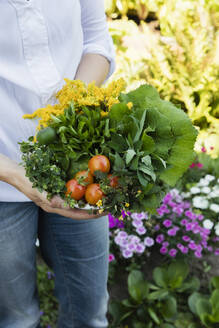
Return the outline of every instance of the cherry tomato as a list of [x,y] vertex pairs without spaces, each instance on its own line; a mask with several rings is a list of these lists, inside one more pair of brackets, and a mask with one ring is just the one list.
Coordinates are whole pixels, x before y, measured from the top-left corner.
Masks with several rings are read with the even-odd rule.
[[91,205],[96,205],[97,202],[102,199],[104,195],[101,189],[100,188],[99,184],[90,184],[87,188],[85,194],[85,198],[87,202]]
[[119,177],[117,176],[113,176],[111,173],[110,175],[109,173],[108,178],[110,182],[111,183],[109,183],[111,187],[116,188],[118,185],[118,181]]
[[88,165],[90,171],[93,176],[95,171],[99,171],[107,173],[110,171],[110,162],[108,158],[106,156],[102,155],[96,155],[89,160]]
[[76,179],[70,179],[66,184],[66,186],[67,190],[66,195],[70,194],[71,198],[78,200],[82,199],[85,194],[86,188],[86,187],[79,184]]
[[75,179],[79,182],[78,183],[86,186],[93,183],[94,181],[92,174],[88,171],[84,170],[82,171],[77,172],[74,178]]

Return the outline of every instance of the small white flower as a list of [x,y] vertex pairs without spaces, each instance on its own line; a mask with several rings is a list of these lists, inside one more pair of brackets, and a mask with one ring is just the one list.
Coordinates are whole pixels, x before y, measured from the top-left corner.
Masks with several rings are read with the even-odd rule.
[[197,187],[192,187],[190,190],[191,195],[192,194],[196,194],[200,193],[201,189]]
[[35,243],[36,247],[39,247],[40,246],[39,239],[37,238]]
[[219,191],[212,191],[208,194],[208,198],[215,198],[219,196]]
[[217,213],[219,213],[219,205],[217,204],[213,204],[215,203],[211,204],[209,208],[213,211]]
[[212,191],[211,190],[210,188],[206,186],[206,187],[201,188],[201,192],[207,194],[208,194]]
[[208,174],[205,176],[205,180],[209,181],[210,182],[214,180],[216,178],[213,176]]
[[215,227],[215,230],[219,229],[219,222],[215,225],[214,229]]
[[202,179],[200,179],[199,183],[196,185],[201,187],[208,186],[209,185],[209,181],[204,179],[203,177]]
[[216,235],[219,236],[219,229],[216,229],[215,232]]
[[214,225],[214,224],[211,220],[207,219],[203,221],[203,225],[205,229],[207,229],[211,230]]
[[193,198],[193,206],[197,208],[203,209],[207,209],[209,204],[207,199],[205,197],[197,196]]
[[183,198],[186,198],[190,197],[191,194],[188,192],[182,192],[181,195]]

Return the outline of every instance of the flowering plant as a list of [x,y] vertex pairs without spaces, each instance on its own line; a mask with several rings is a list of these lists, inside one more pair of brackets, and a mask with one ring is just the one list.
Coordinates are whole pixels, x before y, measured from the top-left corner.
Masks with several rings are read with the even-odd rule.
[[[197,133],[186,114],[169,102],[161,100],[156,90],[148,85],[144,85],[128,93],[120,93],[124,86],[123,80],[112,82],[107,88],[98,88],[93,82],[87,86],[82,82],[66,80],[66,84],[57,94],[57,104],[39,109],[31,115],[24,115],[28,119],[39,118],[38,133],[36,137],[31,137],[28,142],[22,142],[23,162],[28,176],[33,183],[34,187],[48,192],[48,197],[58,194],[73,207],[77,206],[83,208],[86,204],[84,198],[80,199],[73,198],[71,193],[66,196],[66,182],[74,177],[76,172],[88,169],[90,157],[97,155],[106,156],[110,159],[111,174],[117,178],[116,186],[112,186],[107,172],[100,169],[94,170],[94,179],[103,196],[94,204],[99,207],[99,211],[106,211],[119,215],[128,208],[132,211],[139,212],[145,211],[154,212],[169,185],[174,185],[187,168],[194,158],[193,147]],[[47,132],[46,141],[43,135]],[[83,185],[84,181],[76,181]],[[181,155],[182,151],[184,155],[183,160]]]
[[211,238],[218,242],[219,232],[219,180],[214,175],[207,174],[196,183],[191,185],[187,185],[187,192],[183,192],[183,197],[191,201],[194,208],[202,212],[205,218],[202,222],[203,227],[211,231]]

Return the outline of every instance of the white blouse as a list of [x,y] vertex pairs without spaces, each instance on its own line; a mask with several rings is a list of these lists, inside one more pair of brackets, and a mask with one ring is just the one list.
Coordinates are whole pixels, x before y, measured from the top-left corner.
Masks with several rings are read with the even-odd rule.
[[[0,152],[16,161],[21,163],[21,157],[18,142],[25,140],[30,136],[35,134],[36,121],[22,119],[22,114],[31,113],[38,108],[46,105],[54,93],[62,87],[64,78],[74,79],[81,58],[84,53],[96,53],[104,56],[110,61],[110,70],[108,77],[113,73],[115,66],[115,55],[112,40],[109,35],[104,10],[104,0],[0,0],[0,129]],[[0,182],[0,201],[30,201],[24,195],[8,184]]]

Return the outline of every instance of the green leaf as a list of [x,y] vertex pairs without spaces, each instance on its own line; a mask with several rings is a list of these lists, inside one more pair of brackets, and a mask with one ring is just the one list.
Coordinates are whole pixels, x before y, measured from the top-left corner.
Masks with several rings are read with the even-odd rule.
[[142,173],[138,170],[137,171],[137,176],[140,183],[143,187],[146,187],[148,184],[148,178]]
[[140,303],[141,302],[147,297],[149,289],[148,286],[148,284],[144,279],[142,272],[136,270],[132,270],[128,277],[128,289],[130,294],[134,300]]
[[174,288],[181,287],[182,283],[186,278],[189,272],[189,268],[188,264],[184,261],[183,260],[180,260],[173,262],[169,265],[168,270],[168,277],[170,286],[171,286]]
[[211,280],[211,284],[217,289],[219,289],[219,276],[214,276],[216,277],[212,277]]
[[149,314],[156,324],[160,325],[161,322],[160,321],[156,313],[153,308],[149,307],[148,308],[148,312]]
[[139,170],[146,174],[150,176],[155,183],[156,178],[156,174],[154,173],[153,169],[151,169],[144,165],[140,165],[139,168]]
[[167,272],[164,268],[158,267],[156,267],[153,271],[153,278],[156,284],[161,287],[166,288],[168,284],[168,281]]
[[160,310],[164,318],[168,320],[169,319],[173,318],[176,315],[177,311],[177,304],[176,299],[172,296],[168,296],[162,303],[162,305]]
[[116,153],[115,158],[114,167],[113,167],[115,171],[117,171],[125,168],[125,163],[124,161],[118,153]]
[[147,154],[151,154],[155,149],[155,143],[152,137],[148,136],[146,132],[144,130],[142,137],[142,150],[144,150]]
[[160,300],[164,298],[169,294],[168,290],[164,289],[160,289],[160,290],[153,292],[151,292],[148,296],[148,300]]
[[136,154],[135,150],[133,149],[128,149],[126,153],[126,164],[128,165],[132,160]]
[[204,313],[211,314],[212,310],[212,308],[211,304],[208,300],[204,299],[198,299],[197,302],[196,306],[197,312],[197,314],[201,317]]
[[219,314],[219,289],[215,289],[217,290],[214,290],[210,298],[210,302],[213,308],[213,309],[217,309]]

